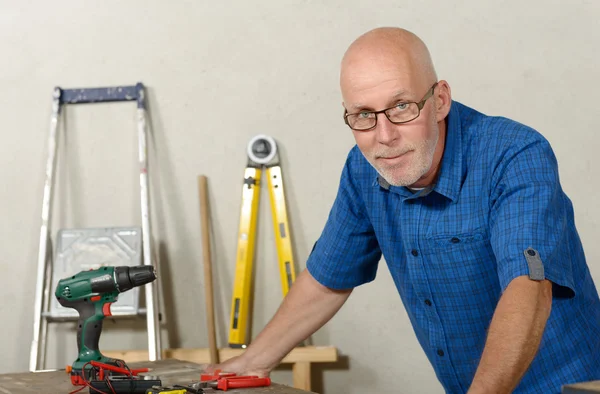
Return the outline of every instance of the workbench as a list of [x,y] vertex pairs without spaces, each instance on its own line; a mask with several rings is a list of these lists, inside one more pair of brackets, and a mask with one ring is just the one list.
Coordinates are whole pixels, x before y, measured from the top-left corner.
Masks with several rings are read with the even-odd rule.
[[[312,363],[329,363],[338,361],[338,353],[336,348],[331,346],[303,346],[295,348],[284,357],[280,364],[291,364],[293,373],[293,387],[308,391],[312,391],[311,376]],[[209,349],[205,348],[176,348],[174,349],[163,349],[162,354],[162,359],[174,359],[187,361],[200,364],[207,364],[211,362]],[[103,353],[106,356],[123,360],[128,364],[145,361],[149,359],[147,350],[126,350],[118,351],[104,350]],[[233,357],[239,356],[245,352],[245,349],[233,348],[223,348],[218,349],[219,361],[223,362]]]
[[[69,376],[65,371],[58,371],[17,373],[11,374],[0,374],[0,394],[32,394],[36,393],[53,394],[66,394],[77,388],[71,384]],[[150,372],[141,375],[159,376],[163,385],[180,384],[200,380],[201,364],[171,359],[151,362],[147,361],[128,364],[131,368],[151,368]],[[240,389],[231,389],[226,392],[217,390],[207,389],[206,392],[240,394],[306,394],[311,392],[275,383],[267,387]],[[88,394],[90,389],[78,391],[82,394]]]

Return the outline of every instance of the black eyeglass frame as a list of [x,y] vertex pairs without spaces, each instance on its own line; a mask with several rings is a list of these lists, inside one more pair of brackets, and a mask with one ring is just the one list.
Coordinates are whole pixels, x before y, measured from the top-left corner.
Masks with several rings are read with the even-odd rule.
[[[367,131],[371,130],[377,126],[378,117],[377,114],[384,113],[387,119],[392,123],[397,125],[407,123],[416,119],[420,116],[421,111],[427,100],[432,97],[435,89],[439,82],[435,82],[422,99],[421,101],[417,102],[403,102],[403,104],[416,104],[418,109],[417,115],[413,118],[409,120],[398,122],[392,121],[389,116],[387,112],[388,111],[395,108],[398,104],[388,108],[382,110],[376,111],[361,111],[357,113],[349,114],[345,108],[344,112],[344,121],[349,128],[356,131]],[[369,128],[363,129],[356,129],[351,126],[348,121],[348,116],[360,114],[360,113],[371,113],[375,115],[375,124]]]

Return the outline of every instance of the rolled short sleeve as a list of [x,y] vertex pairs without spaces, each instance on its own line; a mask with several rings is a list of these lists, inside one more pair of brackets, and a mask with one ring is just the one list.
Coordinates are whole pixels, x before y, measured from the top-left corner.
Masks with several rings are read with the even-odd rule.
[[366,212],[363,200],[360,194],[359,176],[353,166],[355,150],[350,153],[343,169],[337,195],[321,235],[315,244],[312,251],[307,260],[307,269],[315,279],[325,286],[337,289],[349,289],[371,281],[375,279],[378,263],[382,254],[371,223]]
[[572,297],[575,291],[572,262],[576,252],[576,246],[572,241],[575,230],[571,202],[563,192],[560,184],[557,161],[549,144],[542,136],[536,134],[530,141],[523,143],[520,147],[508,151],[497,171],[498,175],[492,203],[490,219],[490,232],[492,248],[496,256],[499,281],[503,291],[515,277],[526,275],[535,280],[547,279],[554,283],[554,296]]

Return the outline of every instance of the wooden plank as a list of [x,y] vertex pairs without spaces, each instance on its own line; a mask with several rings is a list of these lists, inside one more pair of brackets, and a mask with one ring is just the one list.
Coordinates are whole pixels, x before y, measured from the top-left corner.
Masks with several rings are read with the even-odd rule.
[[216,334],[213,282],[211,252],[210,231],[210,217],[209,210],[207,177],[201,174],[198,178],[199,196],[200,204],[203,259],[204,273],[204,280],[205,296],[207,315],[207,324],[210,355],[210,363],[215,364],[219,363],[219,357]]
[[[6,374],[0,374],[0,393],[23,394],[43,393],[48,394],[65,394],[77,388],[71,385],[69,375],[63,370],[49,372]],[[151,362],[148,361],[128,364],[133,368],[142,368],[146,367],[153,369],[145,375],[159,376],[163,385],[184,384],[199,380],[201,371],[201,365],[178,360],[171,359]],[[275,383],[268,387],[230,390],[231,394],[306,394],[310,392]],[[78,393],[88,394],[89,390],[85,389]],[[221,391],[208,390],[216,394]]]
[[[328,346],[323,347],[319,346],[307,346],[294,348],[282,361],[282,363],[288,363],[308,362],[312,363],[321,362],[336,362],[338,359],[337,348]],[[186,349],[184,348],[176,348],[174,349],[165,349],[162,354],[164,359],[171,359],[171,358],[193,362],[201,364],[206,364],[210,363],[210,354],[209,349],[203,348]],[[148,350],[134,350],[112,351],[102,350],[103,354],[107,356],[124,360],[129,363],[148,360]],[[246,349],[221,348],[219,351],[219,360],[224,361],[238,355],[243,353]]]
[[299,389],[306,390],[311,390],[311,362],[298,362],[293,364],[293,383],[294,387]]

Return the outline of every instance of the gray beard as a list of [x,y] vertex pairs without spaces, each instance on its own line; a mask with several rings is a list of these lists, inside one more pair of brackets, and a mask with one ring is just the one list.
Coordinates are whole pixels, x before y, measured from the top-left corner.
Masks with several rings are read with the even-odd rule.
[[[381,156],[394,156],[398,154],[392,154],[384,155],[383,153],[377,152],[369,157],[367,159],[380,176],[384,178],[391,186],[409,186],[417,182],[423,175],[429,171],[432,165],[433,156],[439,139],[439,132],[433,141],[429,140],[424,142],[423,146],[419,147],[424,154],[420,157],[414,157],[418,161],[414,163],[415,167],[406,169],[401,175],[396,175],[396,172],[401,166],[395,166],[383,168],[379,168],[375,165],[376,157]],[[415,149],[416,153],[420,149]],[[413,148],[414,147],[410,147],[409,150]]]

